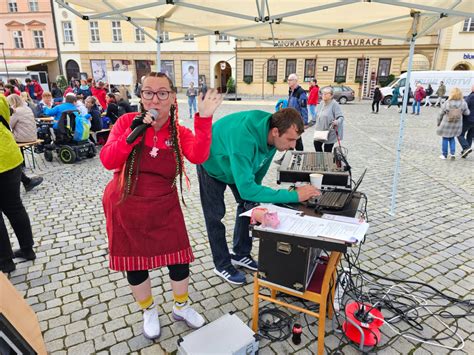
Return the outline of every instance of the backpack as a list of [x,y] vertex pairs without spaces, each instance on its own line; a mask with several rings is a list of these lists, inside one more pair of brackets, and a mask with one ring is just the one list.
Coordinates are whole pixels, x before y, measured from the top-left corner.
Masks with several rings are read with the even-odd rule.
[[88,118],[79,114],[78,112],[75,112],[75,128],[74,133],[73,140],[77,142],[88,140],[90,134],[90,130],[91,124]]
[[447,119],[448,117],[448,122],[455,122],[462,118],[462,112],[461,108],[450,108],[446,113]]

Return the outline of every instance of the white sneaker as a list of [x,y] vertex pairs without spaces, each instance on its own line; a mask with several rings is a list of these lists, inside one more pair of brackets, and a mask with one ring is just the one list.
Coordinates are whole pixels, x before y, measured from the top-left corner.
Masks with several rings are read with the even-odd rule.
[[160,335],[160,324],[158,315],[158,311],[155,306],[154,308],[147,310],[143,311],[143,334],[146,338],[151,339],[155,339],[159,337]]
[[455,160],[455,155],[448,155],[448,158],[451,160]]
[[443,155],[440,155],[439,158],[443,160],[446,160],[448,158]]
[[188,326],[192,328],[198,328],[202,327],[205,323],[205,319],[198,313],[188,305],[178,310],[174,305],[172,315],[175,320],[180,321],[185,321]]

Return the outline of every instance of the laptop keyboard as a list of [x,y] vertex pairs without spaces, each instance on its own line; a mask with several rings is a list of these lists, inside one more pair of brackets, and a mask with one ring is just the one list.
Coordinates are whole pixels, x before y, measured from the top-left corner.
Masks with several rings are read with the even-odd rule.
[[347,196],[347,192],[338,192],[330,191],[332,192],[328,192],[324,193],[319,202],[320,205],[327,206],[340,206]]

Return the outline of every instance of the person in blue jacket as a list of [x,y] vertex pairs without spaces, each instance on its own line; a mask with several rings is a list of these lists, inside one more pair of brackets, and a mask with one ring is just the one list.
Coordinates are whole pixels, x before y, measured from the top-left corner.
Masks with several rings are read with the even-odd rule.
[[44,107],[43,112],[44,116],[54,116],[54,121],[53,128],[56,129],[58,128],[58,123],[61,117],[63,112],[68,111],[76,111],[77,109],[75,105],[76,100],[76,96],[75,95],[71,93],[66,95],[65,102],[62,104],[52,107],[53,108]]
[[[308,127],[308,113],[307,102],[308,100],[306,92],[298,83],[298,76],[293,73],[288,76],[289,93],[288,100],[288,107],[296,109],[298,111],[302,118],[305,128]],[[295,150],[300,151],[304,150],[302,139],[300,136],[296,144]]]

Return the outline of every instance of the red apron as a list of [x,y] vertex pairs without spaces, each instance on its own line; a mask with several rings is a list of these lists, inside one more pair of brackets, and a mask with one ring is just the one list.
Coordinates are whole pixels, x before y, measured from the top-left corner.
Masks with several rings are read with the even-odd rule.
[[167,265],[191,263],[194,259],[188,237],[176,187],[172,187],[173,182],[176,171],[176,162],[172,149],[160,149],[156,158],[152,158],[149,153],[151,148],[145,145],[143,148],[135,190],[124,202],[120,203],[121,192],[118,186],[120,173],[115,173],[113,179],[107,186],[104,192],[103,202],[109,245],[109,265],[112,270],[122,271],[147,270]]

